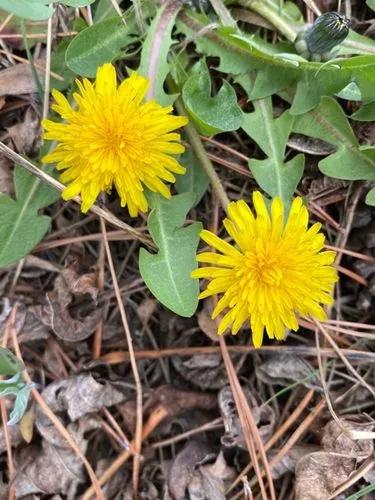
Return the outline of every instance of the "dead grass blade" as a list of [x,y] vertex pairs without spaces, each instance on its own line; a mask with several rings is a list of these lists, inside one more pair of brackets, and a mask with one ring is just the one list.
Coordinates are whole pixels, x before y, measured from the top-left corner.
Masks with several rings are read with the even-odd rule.
[[136,453],[134,456],[133,465],[133,495],[138,496],[139,475],[140,467],[140,456],[142,444],[142,435],[143,415],[142,402],[143,398],[142,391],[142,386],[134,353],[132,338],[127,319],[127,317],[122,299],[120,290],[107,237],[106,229],[104,219],[100,219],[104,245],[113,285],[122,322],[124,329],[130,358],[130,362],[135,383],[136,389],[136,419],[135,436],[134,440]]
[[270,468],[264,447],[252,414],[247,401],[240,384],[229,354],[224,338],[220,335],[220,346],[228,377],[243,430],[247,446],[254,468],[260,488],[262,497],[266,500],[269,498],[267,495],[254,443],[256,444],[265,469],[270,491],[270,499],[276,500],[275,492]]

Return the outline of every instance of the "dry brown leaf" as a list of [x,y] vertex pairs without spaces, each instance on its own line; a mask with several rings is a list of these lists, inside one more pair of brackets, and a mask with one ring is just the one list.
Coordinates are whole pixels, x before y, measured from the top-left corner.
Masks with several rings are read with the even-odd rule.
[[32,442],[35,419],[35,408],[36,407],[32,406],[31,407],[23,416],[21,420],[19,425],[22,436],[24,440],[28,443]]
[[[347,457],[355,458],[359,460],[363,460],[374,454],[374,443],[373,439],[366,439],[354,440],[350,438],[338,424],[335,420],[332,420],[324,426],[322,441],[321,443],[325,451],[330,451],[335,452]],[[352,431],[365,431],[369,432],[373,430],[374,426],[373,422],[366,421],[357,416],[353,415],[340,418],[343,428]]]
[[[204,390],[210,390],[219,389],[227,384],[227,377],[225,368],[220,354],[214,354],[210,355],[196,355],[186,358],[179,356],[175,356],[171,358],[173,364],[175,368],[183,378],[187,380],[194,385]],[[245,356],[241,355],[233,355],[232,358],[237,368],[240,369],[245,360]]]
[[199,440],[191,439],[177,455],[173,461],[168,474],[168,485],[170,497],[176,500],[180,500],[186,498],[186,492],[193,475],[195,468],[204,461],[207,457],[212,457],[212,449],[205,440],[201,439]]
[[156,300],[151,298],[147,298],[138,306],[137,311],[138,316],[142,323],[147,324],[155,311],[158,305]]
[[[46,304],[38,308],[38,314],[42,322],[47,326],[51,328],[56,335],[64,341],[73,342],[79,342],[91,336],[95,330],[99,321],[102,317],[102,309],[96,306],[96,302],[90,304],[80,304],[81,308],[80,314],[84,318],[80,319],[73,318],[68,306],[72,304],[74,297],[74,293],[81,296],[83,290],[92,297],[96,297],[97,292],[92,283],[92,275],[84,275],[78,280],[67,281],[63,273],[56,278],[54,285],[54,290],[46,294]],[[87,313],[87,305],[91,309],[95,307],[93,312]],[[71,280],[71,275],[68,279]]]
[[265,383],[269,384],[287,386],[297,381],[309,388],[313,388],[316,390],[321,390],[321,383],[315,372],[314,368],[306,360],[299,356],[290,354],[275,354],[270,356],[260,365],[256,367],[256,374],[259,379]]
[[213,464],[206,464],[198,466],[194,471],[188,486],[189,500],[226,500],[225,492],[229,482],[233,480],[235,476],[235,470],[227,465],[227,464],[221,451]]
[[[294,472],[296,465],[301,458],[316,451],[320,451],[320,447],[312,445],[298,445],[291,448],[272,468],[272,476],[274,480],[278,479],[288,472]],[[274,456],[276,456],[279,450],[274,450],[270,452],[269,456],[270,462]]]
[[[42,395],[45,400],[51,409],[56,412],[66,412],[70,420],[74,422],[83,416],[98,411],[104,407],[108,407],[123,401],[126,395],[109,382],[100,383],[95,380],[91,374],[82,374],[68,378],[56,381],[51,383],[43,390]],[[41,410],[37,410],[37,425],[39,429],[40,422]]]
[[356,459],[348,458],[336,453],[331,453],[323,451],[319,451],[306,455],[298,461],[295,472],[296,476],[295,491],[295,500],[326,500],[336,488],[346,481],[355,469],[356,463]]
[[35,152],[37,140],[40,136],[40,120],[35,111],[32,107],[28,107],[22,121],[7,128],[8,133],[16,151],[21,154],[29,154]]
[[0,158],[0,193],[7,195],[13,195],[14,191],[13,181],[11,169],[12,162],[4,156]]
[[[30,68],[30,65],[21,63],[11,66],[8,68],[0,70],[0,96],[11,95],[17,95],[35,93],[37,92],[37,87]],[[43,78],[44,70],[37,67],[37,71],[40,77]]]
[[87,294],[90,295],[93,301],[96,302],[99,291],[97,285],[97,281],[95,273],[89,273],[80,275],[78,271],[78,262],[72,259],[62,272],[63,277],[70,292],[74,295],[78,296]]
[[218,343],[219,339],[217,332],[217,323],[211,319],[212,307],[209,301],[206,301],[202,309],[198,314],[198,324],[200,328],[213,342]]
[[[60,493],[66,495],[66,500],[73,500],[77,498],[77,486],[85,480],[82,461],[68,445],[65,440],[61,440],[61,446],[55,444],[47,439],[43,439],[41,447],[29,446],[22,449],[20,453],[15,457],[17,474],[14,483],[16,491],[16,497],[19,498],[28,495],[40,493],[47,494],[56,494]],[[84,454],[87,446],[87,442],[83,437],[85,433],[98,427],[98,423],[92,419],[87,419],[83,418],[76,424],[72,424],[67,427],[69,431],[83,452]]]
[[[19,425],[15,425],[11,426],[8,426],[8,431],[12,445],[12,447],[16,447],[23,442],[22,438],[22,434]],[[2,453],[7,450],[6,449],[6,445],[4,432],[2,426],[0,428],[0,453]]]
[[[247,446],[241,423],[238,414],[234,398],[230,386],[226,386],[219,391],[218,400],[219,406],[223,421],[225,430],[225,434],[221,438],[221,442],[223,446],[228,447],[238,446],[243,449],[247,450]],[[268,405],[264,405],[258,406],[256,400],[253,398],[248,390],[244,387],[244,392],[250,407],[256,424],[263,442],[266,442],[271,436],[275,427],[275,415],[273,409]]]

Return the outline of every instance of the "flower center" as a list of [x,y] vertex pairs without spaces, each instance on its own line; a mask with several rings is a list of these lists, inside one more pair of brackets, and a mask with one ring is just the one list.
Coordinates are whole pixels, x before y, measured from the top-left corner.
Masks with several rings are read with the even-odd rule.
[[276,286],[280,285],[283,278],[283,272],[281,262],[276,258],[270,258],[266,255],[255,253],[246,252],[245,257],[246,257],[245,264],[245,272],[249,273],[249,279],[255,279],[258,283],[262,283],[267,285]]

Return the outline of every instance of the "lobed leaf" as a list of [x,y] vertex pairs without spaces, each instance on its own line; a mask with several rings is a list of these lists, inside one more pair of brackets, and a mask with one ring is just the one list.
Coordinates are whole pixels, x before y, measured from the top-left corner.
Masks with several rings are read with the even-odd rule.
[[225,79],[222,86],[216,96],[211,97],[211,82],[209,72],[206,64],[203,59],[198,64],[194,72],[185,83],[182,90],[182,97],[185,107],[197,128],[204,135],[213,135],[222,132],[236,130],[241,127],[243,119],[243,113],[240,107],[238,106],[236,93],[232,86]]
[[16,193],[16,200],[0,193],[0,267],[7,265],[24,257],[40,242],[48,230],[50,225],[50,217],[38,214],[39,209],[43,208],[56,201],[59,197],[59,193],[44,184],[38,179],[20,167],[16,166],[14,176],[14,181]]
[[150,203],[153,208],[148,219],[148,229],[159,250],[157,254],[152,254],[144,249],[140,249],[139,262],[139,267],[141,275],[146,284],[155,297],[165,306],[180,316],[189,317],[193,315],[196,310],[198,303],[199,286],[198,281],[191,278],[190,274],[197,266],[195,258],[199,240],[199,234],[202,228],[202,224],[198,222],[193,223],[186,227],[182,227],[188,212],[196,200],[196,195],[192,193],[184,193],[172,197],[168,200],[163,198],[159,195],[151,194]]
[[319,162],[319,168],[324,174],[335,178],[353,180],[375,180],[375,147],[361,147],[341,107],[333,98],[327,97],[323,97],[318,107],[306,114],[296,117],[293,126],[293,131],[302,134],[326,141],[335,146],[337,151]]
[[249,167],[255,179],[262,189],[268,193],[271,197],[280,196],[286,206],[289,206],[294,192],[303,174],[304,166],[304,155],[298,155],[288,162],[284,163],[285,152],[289,135],[292,129],[294,118],[288,111],[284,112],[279,118],[274,119],[272,109],[272,103],[271,98],[267,98],[253,101],[255,111],[245,115],[244,121],[242,127],[245,132],[254,140],[267,156],[267,159],[261,160],[251,159],[249,162]]
[[[336,94],[354,81],[360,90],[363,102],[367,103],[375,100],[374,92],[375,72],[375,55],[360,56],[343,59],[337,59],[324,63],[310,62],[293,53],[293,47],[284,44],[280,44],[275,46],[262,40],[256,35],[247,35],[229,28],[219,28],[212,31],[202,29],[210,22],[205,16],[189,13],[180,16],[179,29],[187,36],[194,40],[198,52],[210,56],[217,57],[221,60],[217,69],[225,73],[240,75],[256,69],[256,78],[254,88],[250,96],[251,99],[259,98],[276,93],[288,87],[295,89],[295,96],[292,104],[291,113],[296,115],[305,113],[317,106],[322,96]],[[198,32],[203,34],[198,37],[194,35]]]

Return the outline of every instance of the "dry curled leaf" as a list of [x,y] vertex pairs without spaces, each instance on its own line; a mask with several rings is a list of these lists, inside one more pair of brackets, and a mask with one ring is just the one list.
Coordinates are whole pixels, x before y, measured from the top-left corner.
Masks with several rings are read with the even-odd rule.
[[295,500],[326,500],[335,491],[337,487],[346,481],[355,469],[356,460],[351,458],[345,457],[339,454],[322,451],[318,451],[305,456],[298,461],[295,472],[296,476],[295,491]]
[[259,379],[265,383],[275,385],[287,386],[295,382],[299,382],[309,388],[313,388],[316,390],[321,390],[321,383],[313,367],[306,360],[299,356],[291,354],[275,354],[270,356],[260,365],[256,367],[256,374]]
[[186,492],[193,475],[195,468],[204,461],[207,457],[212,457],[212,449],[205,440],[191,439],[177,455],[173,461],[168,474],[168,487],[171,498],[175,500],[180,500],[186,498]]
[[[125,399],[125,394],[109,382],[99,383],[89,374],[83,374],[52,382],[43,390],[42,395],[45,401],[52,410],[63,417],[66,413],[70,421],[74,422],[86,415],[92,413],[99,411],[102,407],[108,407],[121,402]],[[65,441],[59,434],[51,422],[38,406],[36,416],[36,426],[40,434],[54,445],[63,446]]]
[[63,269],[62,275],[68,287],[68,290],[74,295],[80,296],[81,295],[90,295],[93,301],[96,302],[97,300],[98,292],[97,281],[95,273],[88,273],[80,275],[78,271],[78,262],[75,260],[71,260],[68,266]]
[[[294,472],[296,465],[301,458],[316,451],[320,451],[320,447],[312,445],[298,445],[292,447],[271,469],[273,479],[278,479],[288,472]],[[269,453],[269,456],[270,462],[274,456],[276,456],[279,450],[274,450]]]
[[220,452],[214,463],[208,463],[200,465],[194,470],[188,486],[189,500],[226,500],[225,492],[229,482],[233,480],[235,476],[235,470],[227,465],[222,452]]
[[[8,434],[9,432],[11,442],[13,447],[17,447],[22,441],[22,434],[20,428],[21,427],[17,424],[18,425],[8,426]],[[4,432],[3,427],[0,427],[0,453],[3,453],[6,449],[6,445],[5,436]],[[1,495],[0,498],[2,498]]]
[[31,154],[35,152],[38,140],[40,136],[40,119],[32,107],[29,107],[24,115],[23,120],[7,128],[8,134],[13,143],[15,150],[21,154]]
[[[220,354],[213,354],[211,355],[195,355],[188,357],[175,356],[171,358],[173,364],[175,368],[184,379],[187,380],[197,387],[204,390],[209,390],[219,389],[227,384],[227,376],[224,364]],[[233,355],[232,359],[238,370],[243,365],[245,358],[243,355]]]
[[[79,342],[89,337],[95,330],[99,321],[102,317],[102,309],[97,307],[96,302],[98,291],[95,282],[95,277],[92,273],[79,276],[73,266],[65,269],[56,279],[54,285],[54,289],[46,294],[46,304],[37,308],[38,314],[42,322],[53,330],[56,335],[64,341],[73,342]],[[73,307],[75,298],[79,297],[81,300],[84,295],[89,295],[92,299],[90,304],[86,301],[81,302]],[[78,318],[73,317],[73,309]]]
[[[238,446],[246,450],[248,449],[240,420],[238,414],[232,391],[229,385],[219,391],[218,400],[219,406],[223,421],[225,430],[225,434],[221,438],[221,442],[223,446],[228,447]],[[273,409],[268,405],[264,405],[258,406],[256,400],[251,395],[248,389],[244,387],[244,393],[247,399],[253,415],[255,422],[258,427],[260,436],[264,442],[270,438],[274,430],[275,424],[275,415]]]
[[206,301],[202,309],[198,314],[198,324],[200,328],[213,342],[218,343],[219,339],[217,332],[217,323],[211,318],[212,310],[212,305],[210,301]]
[[373,439],[352,439],[345,430],[356,432],[370,432],[374,429],[374,424],[368,421],[364,422],[359,416],[347,416],[340,419],[342,426],[341,428],[336,421],[332,420],[326,424],[323,431],[323,435],[321,443],[325,451],[330,451],[335,452],[347,457],[355,458],[359,460],[363,460],[374,454],[374,443]]
[[[16,491],[16,497],[19,498],[28,495],[40,493],[47,494],[55,494],[60,493],[66,495],[67,500],[74,500],[77,496],[77,486],[85,480],[82,461],[69,446],[65,440],[61,441],[62,446],[56,445],[48,440],[42,439],[42,447],[28,446],[22,449],[20,453],[16,458],[17,474],[14,483]],[[68,425],[68,429],[83,453],[86,451],[87,443],[83,436],[88,431],[97,428],[98,423],[91,419],[81,419],[80,423]]]

